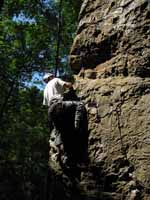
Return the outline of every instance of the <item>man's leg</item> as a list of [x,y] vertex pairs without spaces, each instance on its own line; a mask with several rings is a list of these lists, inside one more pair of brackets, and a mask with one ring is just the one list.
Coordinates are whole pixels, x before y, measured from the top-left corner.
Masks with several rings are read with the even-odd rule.
[[74,102],[75,106],[76,104],[75,118],[74,123],[75,131],[79,131],[80,129],[83,125],[84,119],[86,112],[86,110],[84,104],[81,102]]
[[[70,132],[64,132],[67,134],[67,138],[66,139],[70,141],[68,145],[66,144],[67,148],[68,146],[67,150],[68,154],[72,154],[72,156],[76,163],[77,162],[83,162],[87,159],[88,141],[88,127],[87,112],[85,107],[83,103],[78,101],[64,101],[63,104],[64,109],[69,116],[66,117],[66,122],[67,127],[70,127],[70,124],[72,124],[72,128],[71,128]],[[73,117],[72,119],[69,123],[69,121],[72,115]],[[67,109],[68,110],[70,111],[67,112]],[[69,118],[67,121],[67,117]],[[73,116],[72,114],[73,112]],[[69,157],[71,157],[70,155]]]

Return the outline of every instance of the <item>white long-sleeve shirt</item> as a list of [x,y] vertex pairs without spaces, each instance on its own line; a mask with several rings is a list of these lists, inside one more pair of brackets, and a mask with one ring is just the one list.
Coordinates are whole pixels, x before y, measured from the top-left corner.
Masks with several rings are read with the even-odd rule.
[[56,99],[54,98],[61,99],[63,97],[64,91],[64,84],[67,82],[60,80],[62,79],[56,78],[54,78],[48,82],[44,90],[43,106],[44,105],[45,105],[49,106],[51,101],[51,100]]

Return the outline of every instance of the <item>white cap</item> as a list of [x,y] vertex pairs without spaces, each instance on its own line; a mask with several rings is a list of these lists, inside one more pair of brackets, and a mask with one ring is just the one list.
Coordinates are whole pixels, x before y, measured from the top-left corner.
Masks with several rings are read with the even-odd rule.
[[43,80],[47,80],[46,79],[53,76],[53,74],[51,73],[47,73],[43,76]]

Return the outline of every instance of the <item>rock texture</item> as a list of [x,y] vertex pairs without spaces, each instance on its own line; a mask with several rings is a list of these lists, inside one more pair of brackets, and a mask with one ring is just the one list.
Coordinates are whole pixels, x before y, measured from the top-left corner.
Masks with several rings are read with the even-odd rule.
[[80,13],[79,20],[79,24],[76,37],[73,44],[70,55],[70,64],[72,68],[75,72],[79,72],[82,65],[86,68],[95,68],[96,72],[98,69],[99,75],[97,76],[104,77],[113,75],[118,75],[122,74],[126,76],[129,75],[136,75],[141,77],[150,76],[150,68],[149,64],[150,56],[150,51],[149,47],[150,43],[150,4],[148,0],[85,0],[82,6]]
[[[150,56],[150,2],[146,0],[84,0],[80,13],[77,34],[72,47],[70,57],[70,64],[75,73],[81,72],[75,76],[76,81],[74,86],[80,98],[85,104],[88,114],[88,128],[89,132],[88,139],[88,158],[84,165],[79,165],[68,167],[64,163],[61,167],[58,161],[59,150],[51,151],[56,148],[57,135],[55,135],[55,140],[50,142],[50,166],[51,170],[48,200],[56,200],[60,199],[69,200],[150,200],[150,64],[149,60]],[[78,149],[79,139],[76,148]]]
[[[95,166],[96,174],[96,179],[100,185],[103,184],[103,188],[101,191],[118,193],[112,199],[124,199],[128,200],[132,193],[137,192],[137,199],[150,199],[150,175],[149,171],[150,167],[150,93],[150,78],[124,77],[110,77],[105,79],[91,79],[87,78],[81,79],[77,79],[77,86],[80,91],[81,98],[86,104],[89,115],[89,129],[90,133],[89,138],[89,153],[90,163]],[[120,197],[116,196],[120,194]]]
[[[85,104],[88,112],[89,125],[88,152],[89,162],[82,166],[68,167],[65,163],[60,165],[59,158],[62,155],[66,156],[64,151],[63,153],[63,143],[61,143],[61,152],[57,147],[57,139],[59,138],[57,134],[51,135],[50,142],[50,167],[52,170],[49,180],[51,183],[48,189],[49,193],[49,200],[56,200],[60,199],[69,200],[122,200],[134,200],[138,199],[145,200],[150,200],[150,115],[150,78],[130,77],[111,77],[103,79],[79,78],[77,75],[75,87],[79,90],[80,97]],[[76,145],[77,150],[80,143],[80,136]]]

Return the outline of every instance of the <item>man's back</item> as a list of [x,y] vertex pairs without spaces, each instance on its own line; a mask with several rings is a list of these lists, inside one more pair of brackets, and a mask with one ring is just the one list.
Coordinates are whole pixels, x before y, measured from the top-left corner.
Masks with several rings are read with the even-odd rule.
[[61,99],[63,97],[64,91],[64,86],[65,82],[58,78],[53,78],[52,80],[48,82],[44,90],[44,94],[43,105],[47,105],[49,106],[51,101],[56,98],[59,99]]

